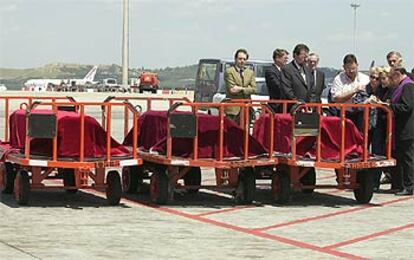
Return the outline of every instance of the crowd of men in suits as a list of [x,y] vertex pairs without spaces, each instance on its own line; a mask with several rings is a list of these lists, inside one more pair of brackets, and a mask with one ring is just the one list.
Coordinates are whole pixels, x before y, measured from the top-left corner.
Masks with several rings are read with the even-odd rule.
[[[389,66],[371,68],[369,76],[358,71],[358,62],[356,56],[348,53],[343,59],[343,70],[335,78],[328,95],[328,102],[337,103],[374,103],[388,105],[394,113],[394,127],[393,154],[397,161],[397,166],[391,170],[392,190],[397,195],[413,195],[414,185],[414,76],[403,67],[401,53],[392,50],[386,57]],[[293,48],[293,60],[288,64],[289,51],[282,49],[275,49],[272,56],[273,60],[272,66],[265,71],[265,78],[270,100],[295,100],[302,103],[321,103],[322,92],[325,88],[325,74],[318,68],[319,56],[315,53],[310,53],[310,49],[304,44],[298,44]],[[256,93],[256,84],[254,72],[245,66],[249,56],[247,50],[239,48],[234,55],[235,65],[225,71],[226,97],[232,99],[249,99],[251,94]],[[359,109],[346,109],[346,117],[353,121],[358,129],[363,133],[363,112]],[[374,140],[385,140],[385,131],[370,131],[371,152],[386,153],[383,148],[376,147],[379,143]],[[226,115],[239,122],[240,112],[240,107],[226,107]],[[377,124],[373,129],[386,128],[381,122],[381,114],[374,110],[373,115]],[[272,103],[272,108],[276,113],[280,113],[284,110],[280,104]],[[378,172],[375,184],[375,189],[379,189],[381,172]],[[335,110],[330,110],[331,115],[336,115]]]

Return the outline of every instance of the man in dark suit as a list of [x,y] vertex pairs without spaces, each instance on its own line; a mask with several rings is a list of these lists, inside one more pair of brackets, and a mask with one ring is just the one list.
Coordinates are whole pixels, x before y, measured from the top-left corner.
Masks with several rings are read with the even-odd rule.
[[[273,60],[274,62],[272,66],[268,68],[265,72],[265,79],[269,94],[271,100],[279,100],[284,99],[284,94],[282,88],[282,69],[288,61],[289,52],[283,49],[275,49],[273,52]],[[283,106],[275,103],[271,103],[270,105],[274,111],[274,112],[279,113],[283,112]]]
[[307,67],[306,62],[309,52],[309,48],[303,44],[299,44],[294,47],[293,53],[293,60],[282,69],[283,74],[282,81],[283,91],[285,99],[293,100],[297,100],[301,102],[311,102],[315,100],[311,100],[313,89],[314,83],[313,77],[309,68]]
[[319,56],[315,53],[310,53],[308,59],[307,64],[311,71],[312,75],[314,79],[314,85],[313,87],[314,91],[310,93],[312,94],[311,100],[314,102],[321,103],[321,99],[322,91],[326,88],[325,81],[325,76],[323,72],[318,68],[319,58]]

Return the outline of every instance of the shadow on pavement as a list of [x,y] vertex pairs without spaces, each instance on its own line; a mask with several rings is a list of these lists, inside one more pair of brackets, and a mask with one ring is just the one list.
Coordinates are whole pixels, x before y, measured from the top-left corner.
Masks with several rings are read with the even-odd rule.
[[15,199],[13,194],[0,194],[0,202],[7,206],[11,208],[32,207],[43,207],[47,208],[56,207],[62,207],[80,210],[84,208],[91,208],[112,207],[131,208],[123,204],[122,203],[116,206],[110,206],[105,198],[99,197],[80,190],[76,193],[72,194],[67,193],[62,190],[52,190],[41,190],[31,191],[28,205],[18,205]]

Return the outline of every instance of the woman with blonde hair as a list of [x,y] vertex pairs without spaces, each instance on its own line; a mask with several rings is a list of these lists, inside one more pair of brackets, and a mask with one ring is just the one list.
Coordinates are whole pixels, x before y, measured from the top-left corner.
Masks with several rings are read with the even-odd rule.
[[[373,153],[381,155],[385,155],[385,148],[386,132],[387,122],[386,113],[382,110],[378,110],[376,126],[372,134],[372,141]],[[376,92],[379,93],[375,97],[382,102],[389,103],[392,97],[394,89],[391,85],[389,77],[391,71],[391,67],[385,66],[378,69],[379,81],[381,85],[381,90]],[[384,184],[391,183],[391,192],[397,189],[396,185],[392,181],[392,174],[393,168],[387,168],[383,169],[384,177],[380,181],[380,173],[375,180],[375,187],[379,188],[379,184]]]
[[[383,117],[385,116],[383,112],[379,109],[370,109],[369,128],[369,142],[371,145],[371,152],[372,154],[381,156],[385,155],[385,142],[386,118],[384,121]],[[366,87],[364,92],[358,93],[360,99],[358,103],[367,102],[371,99],[375,98],[376,99],[382,100],[385,93],[387,89],[382,87],[380,77],[383,72],[383,68],[375,66],[370,69],[369,74],[369,83]],[[379,189],[382,170],[381,168],[376,168],[371,170],[374,177],[374,191],[378,191]]]

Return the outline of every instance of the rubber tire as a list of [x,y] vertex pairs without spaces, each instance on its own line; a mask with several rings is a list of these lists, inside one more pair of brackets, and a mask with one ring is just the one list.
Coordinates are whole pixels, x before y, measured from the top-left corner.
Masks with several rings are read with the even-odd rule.
[[4,184],[5,182],[5,186],[3,187],[2,188],[2,193],[5,194],[12,194],[14,189],[14,181],[16,176],[16,172],[12,163],[8,162],[6,162],[4,163],[5,171],[5,175],[3,176],[5,179]]
[[[190,171],[184,176],[184,185],[196,185],[200,186],[201,184],[201,171],[200,167],[192,167]],[[199,189],[200,188],[189,188],[187,189],[186,189],[189,194],[193,194],[198,193]]]
[[[311,168],[301,179],[300,182],[304,185],[315,185],[316,183],[316,173],[315,168]],[[308,189],[302,189],[302,193],[306,194],[310,194],[314,192],[314,188],[310,188]]]
[[160,205],[164,205],[168,203],[170,192],[169,178],[165,169],[164,168],[160,168],[154,172],[153,173],[150,180],[150,192],[151,200],[155,203]]
[[122,170],[122,185],[124,192],[132,194],[132,193],[136,193],[139,185],[142,181],[142,175],[143,173],[142,166],[131,166],[129,167],[124,167]]
[[271,185],[272,189],[272,193],[273,199],[276,203],[281,204],[287,204],[290,200],[291,196],[291,192],[290,177],[288,172],[284,171],[279,171],[274,173],[272,177],[272,183]]
[[121,179],[119,173],[116,171],[110,171],[107,175],[106,182],[107,186],[106,191],[106,195],[109,205],[118,205],[122,196],[122,190]]
[[21,168],[18,172],[14,181],[14,194],[16,201],[19,205],[27,205],[29,200],[30,194],[30,179],[27,171]]
[[250,204],[254,201],[256,190],[256,177],[254,172],[252,168],[245,168],[242,170],[240,170],[239,182],[238,186],[237,191],[241,191],[241,194],[236,194],[236,198],[237,202],[239,202],[246,205],[246,204]]
[[357,172],[357,181],[360,185],[359,189],[354,189],[354,194],[356,201],[360,204],[366,204],[370,202],[373,196],[374,184],[373,176],[369,170],[362,170]]
[[[65,187],[68,186],[76,186],[75,171],[74,169],[58,169],[58,171],[62,176],[63,180],[63,184]],[[65,189],[65,192],[69,194],[74,194],[78,192],[78,189]]]

